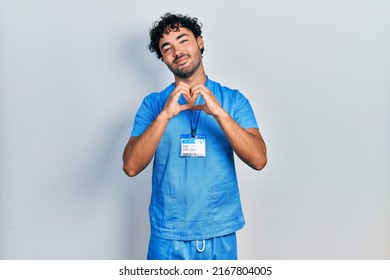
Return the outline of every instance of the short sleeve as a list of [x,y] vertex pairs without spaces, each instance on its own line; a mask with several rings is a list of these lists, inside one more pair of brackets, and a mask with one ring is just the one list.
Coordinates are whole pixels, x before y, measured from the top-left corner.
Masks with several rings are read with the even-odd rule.
[[156,114],[154,111],[150,101],[151,98],[148,96],[149,97],[145,97],[137,112],[135,117],[134,122],[133,128],[131,133],[131,137],[136,136],[140,136],[150,125],[154,120],[156,118]]
[[240,92],[236,89],[235,94],[234,107],[233,116],[232,116],[237,123],[242,127],[246,129],[249,128],[258,128],[258,125],[256,120],[255,115],[250,103],[246,97]]

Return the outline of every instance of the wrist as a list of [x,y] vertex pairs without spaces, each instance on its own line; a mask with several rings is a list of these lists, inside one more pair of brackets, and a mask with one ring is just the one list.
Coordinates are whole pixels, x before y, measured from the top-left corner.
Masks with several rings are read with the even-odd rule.
[[156,120],[161,121],[169,121],[171,117],[166,113],[166,112],[162,111],[157,115]]
[[218,121],[216,122],[220,123],[227,119],[228,118],[230,118],[230,116],[225,110],[221,108],[221,109],[218,113],[214,115],[214,118]]

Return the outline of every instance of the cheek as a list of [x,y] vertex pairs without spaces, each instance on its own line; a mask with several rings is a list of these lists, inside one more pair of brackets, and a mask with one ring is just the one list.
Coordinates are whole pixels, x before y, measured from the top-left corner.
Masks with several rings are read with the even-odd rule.
[[172,60],[167,59],[163,57],[161,58],[163,59],[161,59],[164,64],[168,66],[172,65]]
[[166,65],[168,61],[167,60],[167,56],[166,55],[162,55],[161,59],[163,63],[164,62]]

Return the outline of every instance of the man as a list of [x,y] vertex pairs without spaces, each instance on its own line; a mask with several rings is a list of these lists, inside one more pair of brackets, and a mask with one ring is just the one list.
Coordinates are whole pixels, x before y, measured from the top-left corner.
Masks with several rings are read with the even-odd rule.
[[237,90],[232,90],[209,79],[205,74],[202,58],[204,47],[200,24],[196,18],[168,13],[155,23],[150,31],[150,40],[149,49],[157,54],[174,75],[174,82],[161,92],[148,95],[144,100],[137,113],[131,135],[123,155],[123,169],[128,176],[136,176],[147,166],[154,156],[152,183],[152,195],[149,208],[151,231],[147,259],[237,259],[236,231],[243,227],[244,223],[234,163],[234,152],[248,165],[256,170],[260,170],[267,164],[266,147],[258,128],[253,111],[247,99]]

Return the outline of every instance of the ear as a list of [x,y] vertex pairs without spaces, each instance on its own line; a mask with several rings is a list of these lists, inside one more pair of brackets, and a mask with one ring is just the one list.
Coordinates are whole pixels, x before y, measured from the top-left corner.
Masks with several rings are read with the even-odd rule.
[[203,49],[204,48],[204,44],[202,36],[198,36],[197,38],[197,42],[200,49]]

